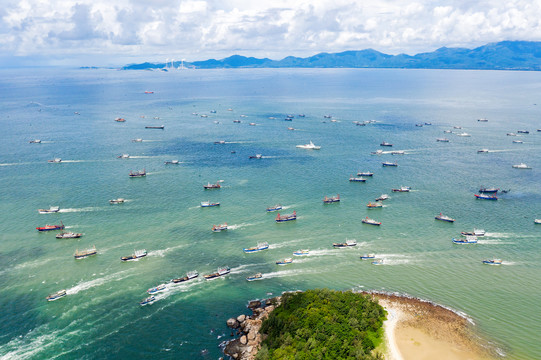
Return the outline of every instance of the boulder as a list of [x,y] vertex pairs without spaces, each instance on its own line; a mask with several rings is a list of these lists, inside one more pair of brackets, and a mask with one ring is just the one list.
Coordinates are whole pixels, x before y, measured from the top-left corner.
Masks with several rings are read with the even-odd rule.
[[228,327],[235,329],[239,327],[239,325],[238,321],[234,318],[229,318],[226,323]]
[[248,308],[253,309],[251,310],[261,307],[261,301],[257,300],[251,300],[248,305]]
[[246,318],[246,315],[239,315],[236,320],[240,323],[244,322]]
[[252,329],[248,332],[247,337],[248,341],[252,341],[255,340],[256,336],[257,333],[255,329]]
[[246,345],[247,343],[247,339],[246,335],[244,335],[240,337],[240,342],[242,345]]

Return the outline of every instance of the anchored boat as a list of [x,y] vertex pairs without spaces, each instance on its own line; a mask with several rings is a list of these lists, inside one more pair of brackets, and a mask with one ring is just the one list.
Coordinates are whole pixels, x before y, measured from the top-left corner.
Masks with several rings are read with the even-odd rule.
[[215,184],[211,184],[210,181],[207,185],[203,185],[204,189],[217,189],[221,188],[221,185],[219,181],[218,180]]
[[362,219],[362,223],[367,224],[378,226],[382,225],[381,224],[381,222],[379,222],[373,219],[367,217],[364,219]]
[[494,194],[488,194],[482,193],[480,194],[474,194],[474,195],[477,199],[492,200],[498,200],[498,197]]
[[362,177],[356,177],[350,176],[349,181],[352,182],[366,182],[366,179]]
[[438,220],[448,222],[453,222],[456,220],[440,213],[439,215],[435,216],[435,219]]
[[389,196],[386,194],[382,194],[382,195],[375,199],[375,201],[381,201],[389,199]]
[[340,202],[340,197],[338,193],[337,195],[333,197],[329,197],[325,196],[323,200],[324,203],[326,204],[331,203]]

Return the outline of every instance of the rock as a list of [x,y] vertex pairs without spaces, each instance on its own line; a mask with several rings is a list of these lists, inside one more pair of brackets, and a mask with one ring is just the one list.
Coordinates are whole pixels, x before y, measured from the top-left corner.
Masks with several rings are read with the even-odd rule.
[[239,327],[239,324],[236,319],[232,318],[229,318],[226,323],[228,327],[235,329]]
[[244,335],[240,337],[240,342],[242,345],[246,345],[247,343],[247,339],[246,335]]
[[244,322],[246,318],[246,315],[239,315],[236,320],[240,323]]
[[247,338],[250,342],[251,341],[255,340],[256,336],[256,331],[255,329],[251,329],[248,333]]
[[275,306],[274,305],[270,305],[266,307],[265,306],[265,311],[268,313],[272,312],[275,308]]
[[246,349],[247,354],[248,353],[252,353],[253,347],[252,346],[248,346]]
[[248,307],[249,308],[253,310],[254,309],[261,307],[261,301],[257,300],[253,300],[249,302]]

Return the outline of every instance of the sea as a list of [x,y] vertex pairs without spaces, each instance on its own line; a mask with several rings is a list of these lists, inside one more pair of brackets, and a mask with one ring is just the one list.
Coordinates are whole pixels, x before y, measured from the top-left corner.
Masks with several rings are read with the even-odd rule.
[[[247,301],[275,296],[283,292],[317,288],[395,292],[435,302],[466,316],[483,339],[505,359],[541,359],[541,226],[533,222],[541,213],[541,72],[521,71],[423,70],[401,69],[192,69],[161,71],[120,71],[111,69],[29,68],[0,70],[0,214],[0,359],[217,359],[223,355],[220,344],[232,338],[226,319],[248,312]],[[77,239],[56,239],[58,231],[38,232],[35,227],[61,223],[84,236]],[[484,229],[487,234],[472,245],[456,245],[451,240],[472,229]],[[278,223],[267,207],[282,204],[281,215],[296,212],[298,220]],[[152,305],[140,306],[149,289],[163,283],[168,285]],[[481,186],[501,188],[497,201],[475,199]],[[207,282],[202,276],[228,266],[231,274]],[[73,253],[96,246],[97,255],[76,261]],[[382,208],[369,209],[366,205],[384,193],[390,196]],[[195,269],[200,277],[181,284],[169,283]],[[126,263],[119,259],[146,248],[148,256]],[[363,183],[348,181],[361,170],[375,173]],[[359,257],[372,252],[384,263],[377,267]],[[271,248],[247,255],[243,249],[267,242]],[[355,239],[357,246],[333,249],[332,244]],[[65,288],[68,296],[49,302],[47,296]],[[483,265],[483,259],[502,258],[502,266]],[[323,197],[340,195],[340,203],[323,204]],[[440,213],[456,219],[453,224],[434,219]],[[129,172],[146,170],[146,178],[129,178]],[[361,223],[366,216],[381,222],[381,227]],[[227,223],[227,231],[211,232],[212,225]],[[218,182],[222,188],[206,191],[202,185]],[[60,206],[58,213],[38,214],[51,206]],[[311,141],[321,150],[296,148]],[[411,186],[411,192],[393,193],[392,188]],[[220,202],[218,207],[200,207],[201,201]],[[291,265],[278,266],[275,261],[293,257]],[[262,280],[249,282],[246,276],[262,273]],[[292,256],[299,249],[309,250],[309,256]],[[110,205],[109,199],[124,198],[124,204]],[[396,163],[396,167],[382,167],[384,161]],[[512,168],[523,162],[532,169]],[[383,140],[394,146],[381,147]],[[60,157],[61,163],[47,162]],[[164,129],[144,128],[164,125]]]

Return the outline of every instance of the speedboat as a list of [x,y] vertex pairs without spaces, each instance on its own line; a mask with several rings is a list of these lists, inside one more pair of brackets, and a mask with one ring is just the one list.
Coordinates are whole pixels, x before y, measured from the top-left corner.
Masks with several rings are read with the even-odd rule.
[[309,254],[309,250],[305,249],[301,249],[303,250],[298,250],[294,252],[293,253],[294,256],[308,256]]
[[375,259],[375,254],[363,254],[365,255],[361,255],[360,258],[362,260],[366,260]]
[[479,241],[478,240],[476,236],[469,235],[466,235],[465,238],[454,238],[452,239],[453,243],[458,244],[475,244]]
[[123,198],[116,198],[118,199],[113,199],[109,200],[110,204],[120,204],[125,202],[125,199]]
[[522,144],[524,142],[521,140],[513,140],[512,143],[518,143]]
[[261,280],[263,277],[262,273],[257,273],[253,275],[247,277],[246,280],[249,281]]
[[132,139],[132,142],[143,142],[143,139],[141,138],[135,138],[137,139]]
[[214,141],[214,144],[224,144],[227,142],[224,140],[220,140],[218,141]]
[[217,189],[221,188],[221,185],[219,181],[218,180],[215,184],[211,184],[210,181],[207,185],[203,185],[204,189]]
[[314,145],[312,141],[311,140],[308,144],[300,145],[295,146],[298,148],[307,149],[319,150],[321,147],[322,146],[318,146]]
[[65,290],[60,290],[46,297],[47,301],[54,301],[59,299],[67,295],[67,291]]
[[382,208],[383,206],[384,205],[379,202],[374,202],[376,203],[369,202],[367,205],[368,208]]
[[221,204],[218,202],[212,203],[209,201],[203,201],[205,202],[201,202],[200,205],[202,207],[211,207],[218,206]]
[[60,232],[62,233],[58,233],[56,236],[57,239],[66,239],[75,238],[79,238],[84,235],[82,233],[66,232]]
[[117,158],[124,159],[126,159],[130,158],[129,154],[122,154],[118,156],[117,157]]
[[225,224],[215,225],[214,224],[211,230],[214,232],[220,232],[228,229],[228,227],[227,223],[223,223]]
[[275,219],[276,222],[282,222],[296,220],[296,211],[295,211],[291,214],[280,215],[280,213],[278,213]]
[[488,153],[489,151],[488,149],[485,148],[477,150],[477,153]]
[[246,253],[253,253],[269,249],[269,244],[266,242],[262,242],[264,243],[258,243],[258,245],[254,247],[246,248],[245,248],[242,250]]
[[256,126],[257,124],[253,122],[251,122],[250,121],[249,126]]
[[165,164],[172,164],[176,165],[180,163],[179,160],[168,160],[163,163]]
[[206,275],[204,275],[205,280],[209,280],[226,275],[230,273],[230,268],[228,267],[222,267],[224,268],[220,268],[214,273]]
[[74,258],[77,259],[82,259],[97,254],[97,251],[94,245],[92,248],[87,249],[80,252],[77,249],[74,255]]
[[379,155],[383,154],[383,150],[377,150],[373,152],[370,153],[373,155]]
[[395,161],[394,163],[392,162],[382,162],[382,166],[387,167],[397,167],[398,165]]
[[46,225],[41,227],[37,227],[35,228],[39,231],[46,231],[59,230],[63,230],[65,227],[61,221],[60,224],[61,225]]
[[357,175],[358,176],[370,177],[374,175],[374,173],[367,171],[363,172],[358,172]]
[[524,163],[521,163],[517,165],[513,165],[512,167],[518,169],[533,169]]
[[44,214],[51,213],[59,212],[60,208],[57,206],[52,206],[48,209],[38,209],[38,211],[40,214]]
[[142,306],[149,305],[155,302],[156,300],[156,299],[153,295],[142,300],[139,304]]
[[129,176],[130,178],[145,177],[146,177],[146,170],[144,169],[141,171],[130,171]]
[[406,186],[402,186],[399,188],[395,188],[391,190],[394,192],[410,192],[411,188],[412,187]]
[[269,207],[265,210],[268,212],[272,212],[280,210],[284,207],[281,206],[283,205],[277,204],[276,205]]
[[60,158],[55,158],[51,160],[48,160],[49,163],[61,163],[62,159]]
[[446,138],[437,138],[436,141],[439,142],[450,142],[450,140]]
[[184,282],[198,277],[199,275],[200,274],[196,271],[190,271],[184,277],[180,278],[176,278],[171,280],[171,282],[176,283]]
[[137,260],[140,258],[147,256],[147,252],[146,249],[141,249],[143,250],[134,250],[134,253],[131,255],[123,257],[121,257],[121,261],[132,261]]
[[492,265],[500,265],[504,262],[500,259],[487,259],[482,261],[483,264]]
[[29,143],[41,143],[41,140],[39,139],[36,139],[29,141]]
[[405,153],[405,151],[401,150],[397,150],[395,151],[391,151],[391,155],[404,155]]
[[119,122],[123,122],[127,121],[123,118],[118,117],[114,119],[116,120],[114,121]]
[[340,202],[340,196],[338,193],[337,195],[333,197],[329,197],[325,196],[323,200],[324,203],[326,204],[331,203]]
[[529,134],[529,131],[527,130],[518,130],[517,133],[525,134]]
[[387,194],[384,194],[380,195],[377,199],[376,197],[375,201],[381,201],[389,199],[389,196]]
[[380,146],[384,146],[391,147],[393,146],[393,144],[383,141],[384,142],[380,143]]
[[362,177],[356,177],[350,176],[349,181],[352,182],[366,182],[366,179]]
[[541,219],[534,219],[534,223],[537,224],[541,224]]
[[492,188],[481,187],[479,190],[480,193],[496,193],[501,189],[492,187]]
[[486,194],[482,193],[480,194],[474,194],[474,195],[477,199],[492,200],[498,200],[498,197],[494,194]]
[[164,129],[164,125],[159,125],[161,126],[145,126],[146,129],[162,129],[162,130]]
[[470,137],[471,135],[465,132],[460,133],[456,134],[457,136],[466,137]]
[[293,261],[293,259],[291,258],[284,258],[286,259],[276,261],[276,264],[279,265],[287,265],[292,263]]
[[484,118],[481,118],[476,121],[480,122],[488,122],[488,119]]
[[161,284],[157,286],[152,288],[149,288],[147,291],[148,294],[153,295],[162,292],[167,291],[168,289],[166,284]]
[[292,131],[296,130],[296,129],[292,127],[288,127],[287,130],[291,130]]
[[336,248],[343,248],[347,247],[356,246],[357,244],[356,240],[346,240],[345,242],[341,243],[333,243],[333,247]]
[[249,158],[252,159],[260,159],[262,158],[262,154],[256,154],[254,155],[250,155]]
[[453,222],[456,220],[440,213],[439,215],[435,216],[435,219],[447,222]]
[[469,232],[467,231],[461,232],[462,235],[467,236],[475,236],[479,237],[481,236],[485,236],[485,230],[481,229],[474,229],[474,230]]
[[383,265],[383,259],[377,259],[373,261],[370,263],[373,265]]
[[381,222],[379,222],[373,219],[367,217],[364,219],[362,219],[362,223],[367,224],[379,226],[381,225]]

